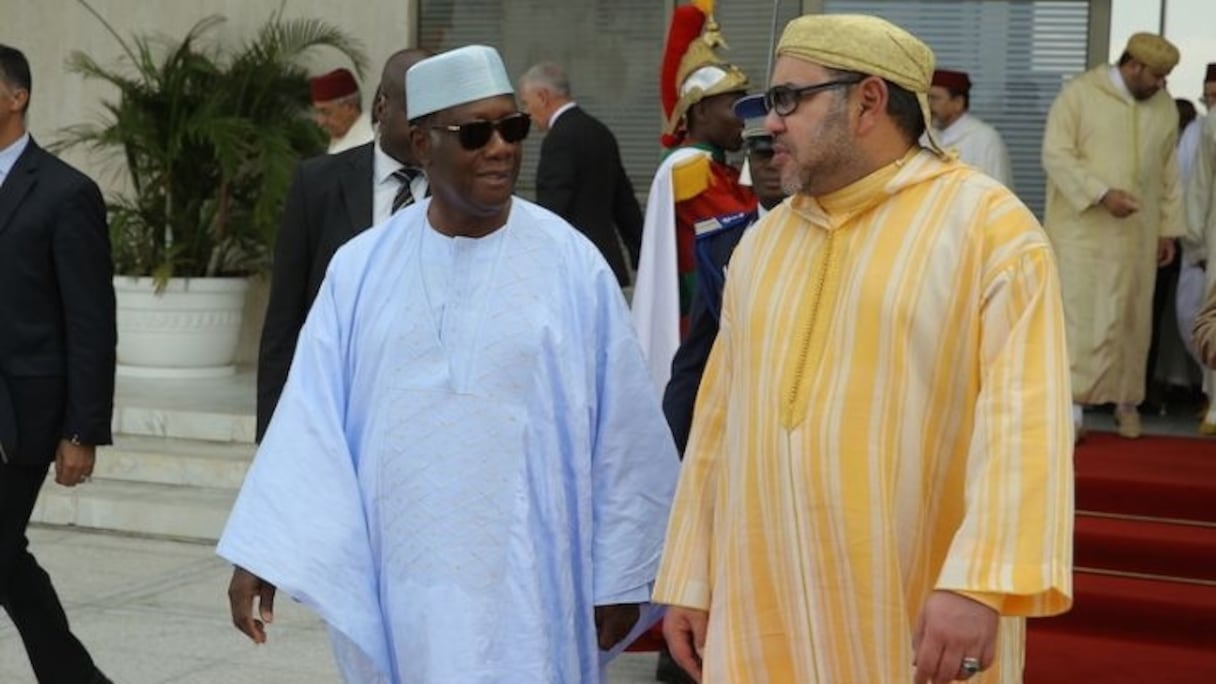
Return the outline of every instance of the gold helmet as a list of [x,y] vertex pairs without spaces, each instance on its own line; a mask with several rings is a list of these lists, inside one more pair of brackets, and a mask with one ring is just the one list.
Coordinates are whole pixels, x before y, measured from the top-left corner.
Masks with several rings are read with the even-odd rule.
[[685,135],[684,119],[689,107],[705,98],[724,93],[736,92],[745,93],[748,86],[748,79],[741,69],[716,55],[717,47],[728,48],[713,17],[713,0],[696,0],[676,8],[669,28],[660,77],[660,92],[666,121],[662,139],[663,147],[673,147],[679,144]]

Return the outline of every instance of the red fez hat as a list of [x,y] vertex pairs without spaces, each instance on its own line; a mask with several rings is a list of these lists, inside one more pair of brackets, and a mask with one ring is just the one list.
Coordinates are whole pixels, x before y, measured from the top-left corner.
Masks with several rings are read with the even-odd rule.
[[971,82],[967,73],[959,71],[943,70],[934,70],[932,81],[932,85],[945,88],[956,93],[968,93],[971,87]]
[[339,68],[327,73],[309,79],[311,101],[315,103],[329,101],[359,93],[359,89],[353,74],[345,68]]
[[1209,63],[1206,67],[1206,71],[1204,81],[1204,83],[1212,82],[1216,82],[1216,63]]

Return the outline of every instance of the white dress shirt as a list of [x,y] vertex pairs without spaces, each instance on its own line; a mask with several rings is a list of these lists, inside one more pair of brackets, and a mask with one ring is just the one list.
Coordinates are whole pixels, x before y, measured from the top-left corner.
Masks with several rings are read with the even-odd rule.
[[[374,146],[373,183],[373,208],[372,225],[377,225],[387,220],[392,215],[392,204],[401,183],[393,174],[404,166],[401,163],[383,151],[378,141]],[[410,190],[416,202],[424,198],[428,187],[428,183],[425,174],[419,173],[412,181]]]
[[548,129],[552,129],[560,116],[571,109],[577,106],[573,100],[560,107],[551,114],[547,125]]
[[0,151],[0,185],[2,185],[21,155],[28,145],[30,138],[29,133],[25,133],[15,141]]

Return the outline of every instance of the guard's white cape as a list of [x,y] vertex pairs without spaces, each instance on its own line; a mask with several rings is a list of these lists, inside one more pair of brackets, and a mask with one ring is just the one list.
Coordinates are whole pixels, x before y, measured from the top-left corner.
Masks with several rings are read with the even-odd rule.
[[[418,203],[351,241],[337,253],[305,325],[281,400],[217,549],[221,556],[263,578],[316,611],[329,626],[342,675],[350,683],[600,682],[604,655],[596,648],[593,605],[648,600],[679,464],[614,275],[592,244],[548,210],[515,198],[507,226],[481,240],[438,238],[424,220],[429,202]],[[649,606],[635,633],[654,623],[658,612]]]
[[692,146],[676,148],[665,158],[656,171],[648,196],[639,261],[631,303],[631,316],[658,394],[662,397],[671,373],[671,364],[680,342],[680,313],[675,203],[671,169],[678,163],[699,155],[710,156],[710,151]]

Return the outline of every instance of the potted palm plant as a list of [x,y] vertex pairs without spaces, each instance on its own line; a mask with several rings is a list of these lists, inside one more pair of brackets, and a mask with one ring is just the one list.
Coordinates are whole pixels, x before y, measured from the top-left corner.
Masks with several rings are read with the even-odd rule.
[[115,87],[118,97],[103,102],[101,120],[65,128],[55,148],[81,147],[108,155],[127,188],[108,197],[118,310],[120,373],[150,375],[203,376],[232,373],[249,278],[267,268],[283,202],[296,164],[301,158],[324,151],[324,134],[309,118],[307,72],[301,61],[312,51],[326,47],[340,51],[361,74],[367,61],[360,43],[342,31],[316,19],[285,19],[281,5],[246,42],[227,50],[211,39],[224,18],[213,15],[198,22],[179,40],[165,40],[139,34],[126,41],[90,4],[78,0],[116,39],[125,55],[116,67],[106,67],[80,51],[70,54],[68,70]]

